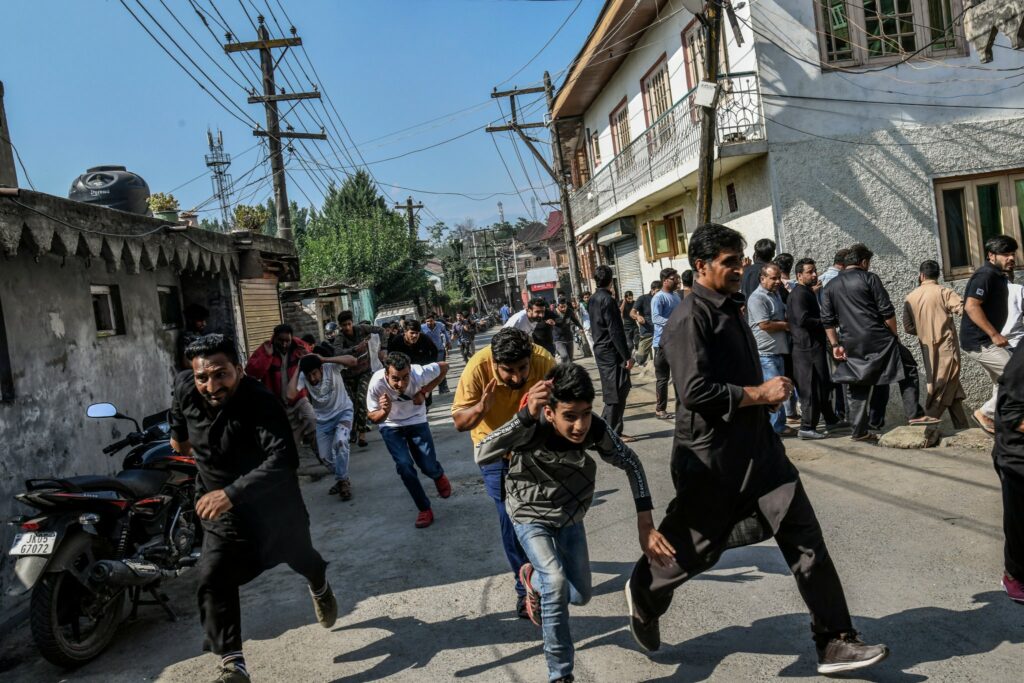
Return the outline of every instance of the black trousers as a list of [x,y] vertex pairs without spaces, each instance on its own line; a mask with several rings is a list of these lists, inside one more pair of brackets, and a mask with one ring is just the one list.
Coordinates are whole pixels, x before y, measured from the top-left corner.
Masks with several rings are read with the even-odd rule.
[[792,357],[795,372],[794,377],[801,410],[801,430],[815,430],[822,416],[826,425],[832,425],[839,421],[832,407],[830,396],[832,387],[827,366],[818,355],[821,351],[794,350]]
[[[852,436],[856,437],[866,435],[870,426],[879,428],[884,421],[884,407],[876,397],[872,398],[872,386],[850,384],[849,389],[849,407],[848,418],[852,427]],[[907,420],[924,416],[924,411],[920,404],[920,393],[918,367],[909,350],[900,345],[900,359],[903,367],[904,377],[898,384]],[[886,401],[888,400],[888,386],[884,386]],[[880,421],[871,425],[871,419]],[[881,387],[874,387],[877,392]]]
[[654,349],[654,365],[656,380],[656,411],[662,412],[667,410],[668,388],[670,381],[670,366],[664,353],[660,346]]
[[621,364],[617,363],[613,365],[605,363],[599,363],[597,367],[600,377],[604,407],[602,411],[602,417],[615,433],[621,435],[623,431],[623,417],[629,392],[631,388],[630,372]]
[[[258,547],[253,542],[242,540],[229,540],[211,533],[206,533],[203,538],[202,555],[198,568],[199,582],[197,595],[201,622],[204,632],[204,650],[220,655],[242,650],[239,588],[259,576],[266,568],[261,559]],[[312,545],[307,527],[303,533],[297,532],[286,564],[296,572],[305,577],[311,587],[320,588],[326,580],[326,563]]]
[[[791,503],[775,535],[776,542],[795,578],[800,593],[811,614],[811,627],[816,641],[821,644],[838,634],[853,630],[852,623],[839,576],[827,549],[820,526],[802,483],[798,483]],[[636,610],[644,621],[660,618],[669,608],[675,589],[693,577],[713,567],[728,547],[728,539],[710,542],[704,538],[695,544],[690,525],[681,511],[682,506],[673,501],[659,529],[676,549],[676,564],[669,568],[659,568],[655,578],[649,562],[645,556],[636,564],[629,583]]]
[[1019,581],[1024,581],[1024,472],[996,465],[996,470],[1001,480],[1003,504],[1003,524],[1005,540],[1004,551],[1005,572]]

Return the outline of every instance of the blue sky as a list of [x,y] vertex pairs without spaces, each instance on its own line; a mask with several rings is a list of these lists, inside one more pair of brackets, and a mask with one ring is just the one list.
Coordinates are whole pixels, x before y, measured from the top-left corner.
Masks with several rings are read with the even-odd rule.
[[[374,174],[393,199],[402,201],[410,194],[427,205],[426,225],[438,217],[451,225],[468,216],[480,224],[497,220],[496,201],[503,201],[508,220],[529,213],[533,192],[524,190],[526,209],[514,190],[489,135],[481,130],[430,150],[379,163],[371,163],[437,143],[501,118],[488,93],[535,55],[577,4],[575,0],[282,0],[281,4],[298,29],[310,59],[340,115]],[[145,177],[152,191],[174,190],[184,209],[203,203],[213,193],[204,162],[207,127],[223,130],[225,149],[236,157],[231,170],[238,186],[253,183],[240,194],[257,202],[270,197],[269,170],[249,126],[231,116],[198,87],[140,27],[118,0],[4,0],[4,38],[0,43],[0,71],[11,135],[38,190],[65,196],[73,179],[90,165],[119,163]],[[253,40],[255,32],[241,5],[255,18],[254,6],[266,12],[266,0],[162,0],[224,70],[243,85],[256,77],[241,56],[232,65],[192,9],[192,2],[214,18],[211,3],[242,40]],[[602,0],[585,0],[553,42],[530,66],[503,87],[533,85],[547,68],[554,75],[563,71],[582,45],[600,10]],[[238,104],[235,114],[264,122],[261,106],[245,104],[246,93],[205,57],[159,0],[142,0],[142,4],[230,97],[214,92],[221,101]],[[321,201],[321,192],[301,166],[322,155],[319,164],[348,165],[327,143],[307,143],[308,151],[298,147],[289,165],[289,196],[303,204]],[[309,89],[299,64],[313,77],[303,54],[294,50],[281,68],[297,88]],[[206,81],[133,0],[124,1],[199,79]],[[529,186],[508,138],[496,139],[520,189]],[[400,189],[395,186],[440,192],[512,193],[479,201]],[[519,149],[532,185],[540,186],[541,174],[526,149]],[[297,130],[318,130],[311,113],[287,116]],[[286,31],[289,26],[276,0],[268,2]],[[536,191],[539,200],[556,199],[554,189]],[[439,120],[403,133],[394,132],[433,119]],[[266,19],[272,34],[279,33],[269,12]],[[342,170],[325,170],[328,177],[343,177]],[[224,30],[210,23],[219,38]]]

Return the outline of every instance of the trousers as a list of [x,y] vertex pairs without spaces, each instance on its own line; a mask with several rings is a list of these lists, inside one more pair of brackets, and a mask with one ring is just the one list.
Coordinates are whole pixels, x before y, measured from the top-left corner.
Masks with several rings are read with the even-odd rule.
[[514,577],[516,593],[520,596],[525,595],[525,589],[519,578],[519,571],[523,564],[529,561],[523,548],[516,534],[513,523],[508,515],[503,498],[504,476],[508,469],[508,461],[503,459],[499,462],[488,464],[481,467],[481,472],[487,493],[492,499],[496,507],[503,550]]
[[435,481],[445,474],[437,459],[431,432],[427,423],[423,423],[398,427],[384,426],[380,427],[381,436],[396,466],[396,470],[419,510],[424,511],[431,509],[431,504],[419,480],[417,468],[426,476]]
[[[924,411],[920,404],[920,393],[918,367],[909,351],[900,344],[900,358],[903,368],[904,378],[898,382],[904,409],[907,420],[924,416]],[[870,427],[880,425],[870,425],[869,410],[874,402],[871,397],[872,385],[849,384],[849,411],[848,415],[852,428],[852,436],[857,437],[866,435]],[[884,422],[884,406],[874,405],[881,408],[882,413],[874,417]],[[886,397],[888,396],[888,386],[885,387]]]
[[1024,476],[1019,471],[997,465],[996,470],[1001,482],[1003,506],[1004,550],[1004,560],[1006,573],[1019,581],[1024,581]]
[[970,351],[964,350],[964,354],[979,363],[989,376],[993,385],[992,397],[984,403],[980,409],[983,414],[990,419],[994,419],[998,389],[998,382],[1006,365],[1010,361],[1011,351],[1007,348],[1000,347],[993,345],[983,346],[979,351]]
[[[811,615],[811,626],[816,642],[822,644],[838,634],[852,630],[852,622],[839,576],[826,546],[820,525],[802,484],[798,482],[794,495],[774,537],[796,580],[799,592]],[[713,567],[727,547],[727,539],[715,540],[694,545],[692,528],[682,511],[684,507],[673,501],[659,528],[676,549],[676,565],[668,569],[660,568],[656,585],[649,561],[643,556],[635,565],[630,583],[634,605],[644,622],[659,618],[669,609],[674,590],[693,577]]]
[[[199,577],[197,597],[201,623],[204,633],[203,649],[219,655],[242,650],[241,622],[239,588],[259,576],[265,570],[256,544],[246,540],[229,540],[212,533],[206,533],[203,538],[202,554],[197,571]],[[313,547],[307,526],[301,530],[297,529],[287,563],[292,570],[304,577],[311,588],[318,589],[325,584],[327,563]]]
[[659,412],[665,412],[667,409],[668,395],[668,388],[670,381],[671,369],[663,351],[660,346],[654,348],[654,365],[656,380],[655,390],[656,396],[656,402],[655,409]]

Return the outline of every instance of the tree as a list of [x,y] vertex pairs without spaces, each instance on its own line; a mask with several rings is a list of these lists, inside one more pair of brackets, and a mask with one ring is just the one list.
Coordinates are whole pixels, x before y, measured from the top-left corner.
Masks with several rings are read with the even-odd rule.
[[348,176],[339,189],[335,191],[333,185],[329,189],[329,194],[335,194],[335,201],[339,209],[348,215],[365,217],[372,215],[377,211],[387,211],[386,201],[379,193],[375,183],[367,171],[360,169],[355,174]]
[[431,246],[435,257],[440,259],[443,267],[442,280],[447,303],[456,308],[461,309],[473,303],[472,286],[468,265],[464,258],[464,240],[457,234],[453,234],[443,222],[439,222],[426,229],[431,239]]

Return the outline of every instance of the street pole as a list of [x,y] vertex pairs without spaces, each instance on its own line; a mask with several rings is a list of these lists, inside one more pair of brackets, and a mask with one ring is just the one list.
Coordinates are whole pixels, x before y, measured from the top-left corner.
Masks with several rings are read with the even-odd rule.
[[276,207],[277,237],[291,241],[293,237],[286,186],[285,170],[281,142],[281,138],[327,140],[326,133],[313,133],[281,131],[277,102],[287,100],[320,99],[320,92],[293,93],[277,92],[275,81],[275,63],[271,49],[298,46],[302,44],[301,38],[294,36],[290,38],[271,39],[261,14],[258,18],[257,41],[249,42],[231,42],[232,34],[227,34],[228,43],[224,47],[226,53],[249,51],[259,51],[263,85],[263,95],[259,96],[254,91],[247,101],[251,104],[264,103],[267,127],[265,131],[257,129],[253,131],[254,136],[267,137],[269,141],[269,154]]
[[582,290],[579,278],[580,272],[574,232],[573,220],[566,179],[561,147],[560,134],[553,117],[554,101],[554,93],[549,73],[545,70],[544,77],[544,85],[546,94],[552,141],[553,157],[556,172],[561,176],[555,178],[559,188],[562,209],[563,235],[565,242],[569,265],[570,280],[573,296],[580,300],[582,296]]
[[[697,206],[698,225],[711,222],[712,197],[714,177],[714,153],[717,128],[717,97],[711,107],[703,107],[702,115],[699,160]],[[722,12],[718,4],[712,0],[705,5],[704,13],[706,33],[705,75],[703,80],[711,83],[717,88],[722,20]]]
[[411,196],[409,196],[404,204],[395,203],[395,210],[405,210],[407,214],[407,217],[411,238],[415,240],[418,236],[418,231],[416,226],[414,210],[420,209],[424,208],[422,203],[418,203],[414,204]]

